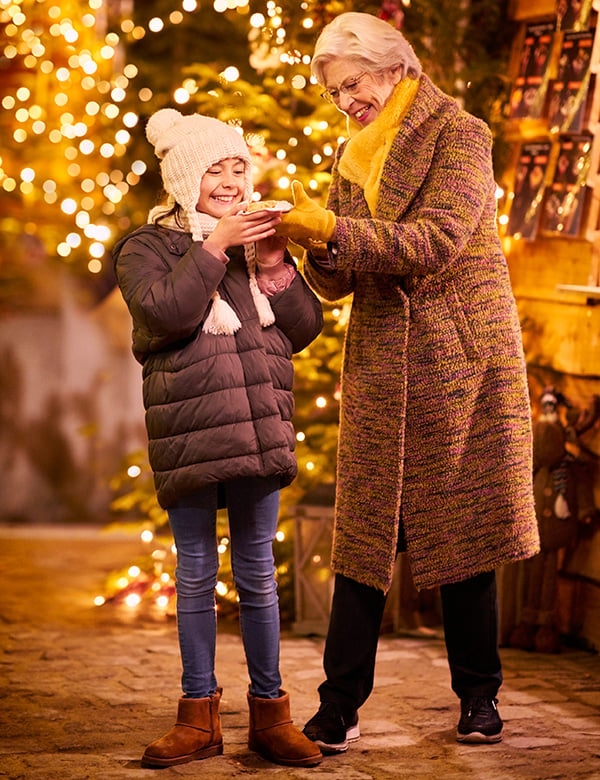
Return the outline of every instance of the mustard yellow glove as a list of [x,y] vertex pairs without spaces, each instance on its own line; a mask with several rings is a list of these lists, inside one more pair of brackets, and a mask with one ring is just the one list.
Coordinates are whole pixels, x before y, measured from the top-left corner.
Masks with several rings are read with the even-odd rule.
[[323,208],[309,198],[300,182],[296,180],[292,182],[292,192],[294,204],[294,208],[288,212],[282,214],[280,223],[276,229],[276,234],[288,236],[294,242],[307,249],[324,244],[330,240],[336,225],[336,219],[333,211]]

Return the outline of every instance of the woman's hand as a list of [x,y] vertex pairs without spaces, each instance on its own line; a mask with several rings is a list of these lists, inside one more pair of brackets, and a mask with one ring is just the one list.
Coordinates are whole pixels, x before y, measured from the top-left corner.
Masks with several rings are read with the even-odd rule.
[[300,181],[292,181],[292,189],[294,208],[281,216],[281,224],[277,229],[277,235],[286,235],[294,242],[305,248],[310,248],[315,245],[328,243],[333,237],[336,225],[336,219],[333,211],[323,208],[308,197]]
[[224,252],[230,247],[258,242],[275,235],[275,229],[281,219],[280,212],[259,211],[248,213],[243,212],[248,203],[241,203],[234,206],[220,218],[211,234],[207,237],[212,245]]

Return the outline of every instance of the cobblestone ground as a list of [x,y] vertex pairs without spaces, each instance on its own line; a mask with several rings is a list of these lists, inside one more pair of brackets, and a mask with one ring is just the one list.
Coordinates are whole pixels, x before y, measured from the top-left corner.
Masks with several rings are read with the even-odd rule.
[[[131,561],[140,552],[137,542],[104,536],[98,532],[26,533],[0,528],[0,697],[0,776],[16,780],[130,780],[149,778],[209,778],[213,780],[248,777],[344,780],[387,780],[404,779],[550,780],[600,777],[600,661],[596,654],[570,650],[555,656],[529,654],[511,649],[502,650],[505,678],[499,705],[505,725],[503,742],[493,746],[464,746],[454,740],[458,709],[451,691],[443,642],[437,639],[385,636],[381,639],[374,692],[361,711],[361,739],[343,755],[325,758],[320,766],[310,769],[290,769],[268,763],[247,749],[246,671],[237,626],[223,625],[218,636],[218,681],[223,687],[222,713],[225,747],[223,756],[161,770],[142,769],[139,761],[145,745],[172,726],[178,700],[180,667],[174,622],[135,618],[124,608],[91,606],[106,573]],[[301,726],[318,707],[316,688],[322,678],[321,659],[323,640],[283,635],[281,645],[284,686],[290,693],[294,721]]]

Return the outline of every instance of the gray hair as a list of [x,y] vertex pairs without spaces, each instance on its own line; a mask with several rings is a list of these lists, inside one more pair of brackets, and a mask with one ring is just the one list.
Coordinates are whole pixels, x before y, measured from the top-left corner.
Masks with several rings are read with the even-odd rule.
[[421,64],[412,47],[403,34],[387,22],[367,13],[347,12],[341,14],[324,27],[317,39],[311,64],[312,73],[320,84],[324,84],[323,68],[332,60],[340,58],[351,59],[368,72],[382,72],[390,68],[401,68],[403,78],[407,76],[417,79],[421,76],[422,70]]

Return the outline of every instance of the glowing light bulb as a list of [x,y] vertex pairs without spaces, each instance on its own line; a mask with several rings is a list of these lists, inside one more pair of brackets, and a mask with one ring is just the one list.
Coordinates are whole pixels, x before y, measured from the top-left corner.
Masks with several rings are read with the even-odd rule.
[[158,17],[154,17],[148,21],[148,28],[153,32],[160,32],[164,28],[164,24],[163,20]]
[[61,203],[61,210],[66,214],[74,214],[77,208],[77,204],[75,200],[71,198],[65,198]]
[[173,94],[173,98],[177,104],[182,105],[186,103],[190,100],[190,94],[185,88],[181,87],[175,90]]
[[123,123],[125,127],[132,128],[136,126],[139,120],[139,118],[137,114],[133,112],[129,111],[123,115]]
[[104,246],[99,242],[93,242],[89,248],[89,252],[90,256],[97,259],[103,256],[106,250]]
[[233,82],[239,79],[240,74],[238,69],[234,66],[229,66],[220,74],[225,80],[229,82]]

